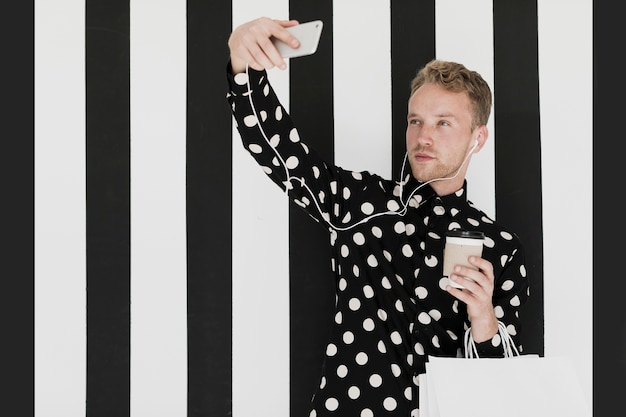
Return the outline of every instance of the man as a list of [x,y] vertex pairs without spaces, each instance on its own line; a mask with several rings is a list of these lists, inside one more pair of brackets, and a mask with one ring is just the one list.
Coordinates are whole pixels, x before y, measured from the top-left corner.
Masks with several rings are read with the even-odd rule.
[[[366,417],[371,416],[418,416],[418,374],[423,373],[428,356],[461,356],[465,354],[464,336],[467,331],[480,357],[503,357],[503,337],[511,338],[520,352],[520,308],[527,300],[529,291],[524,262],[523,246],[515,234],[506,230],[467,200],[466,172],[472,154],[482,149],[488,137],[487,123],[492,103],[491,89],[479,74],[457,63],[434,60],[423,67],[412,82],[407,117],[406,144],[410,173],[402,172],[396,182],[369,172],[353,172],[324,160],[302,140],[298,130],[271,88],[266,69],[287,67],[270,40],[273,36],[296,48],[299,42],[285,29],[299,22],[260,18],[236,27],[229,39],[230,57],[228,98],[244,145],[273,181],[289,193],[289,197],[329,231],[332,250],[332,267],[336,282],[336,312],[319,386],[312,399],[310,416]],[[446,232],[453,229],[464,229],[483,232],[486,238],[482,257],[470,257],[468,261],[474,268],[457,265],[449,277],[443,276],[443,252]],[[450,285],[450,279],[462,287]]]

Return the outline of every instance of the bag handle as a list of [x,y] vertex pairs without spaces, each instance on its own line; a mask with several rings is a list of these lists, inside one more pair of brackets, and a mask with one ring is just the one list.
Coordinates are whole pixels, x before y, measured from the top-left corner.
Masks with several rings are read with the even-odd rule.
[[[498,332],[500,336],[504,351],[504,357],[507,358],[520,355],[520,354],[513,340],[506,329],[506,326],[500,321],[498,321]],[[465,358],[479,358],[479,357],[475,342],[471,336],[471,326],[466,331],[464,336],[465,354]]]

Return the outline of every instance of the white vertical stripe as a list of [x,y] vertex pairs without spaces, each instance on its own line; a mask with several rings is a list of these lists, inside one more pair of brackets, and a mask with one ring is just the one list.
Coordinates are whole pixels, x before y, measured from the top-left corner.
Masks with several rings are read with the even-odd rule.
[[572,359],[590,405],[592,398],[593,363],[593,119],[593,0],[538,1],[539,62],[541,119],[544,249],[545,355],[569,355]]
[[186,171],[186,2],[138,0],[130,2],[131,80],[131,416],[184,416],[187,411],[186,255],[186,197],[185,193]]
[[50,416],[79,417],[85,415],[86,341],[85,208],[85,106],[84,1],[62,0],[53,3],[46,1],[35,1],[35,260],[35,415],[39,417]]
[[[239,134],[233,131],[233,340],[233,416],[266,416],[289,417],[289,291],[288,204],[287,197],[265,175],[242,145]],[[234,0],[233,5],[233,27],[255,18],[263,16],[282,19],[288,19],[288,0],[276,0],[260,2],[255,0]],[[288,107],[288,72],[273,68],[269,73],[270,79],[284,105]]]
[[[436,18],[435,26],[436,30],[436,58],[446,60],[455,61],[463,64],[470,69],[480,73],[494,91],[493,23],[493,0],[477,0],[469,2],[464,2],[456,0],[436,0],[435,14]],[[496,116],[492,109],[492,114],[487,125],[489,133],[488,139],[485,145],[479,152],[472,155],[466,177],[468,181],[468,197],[480,208],[495,219],[495,146],[496,136],[494,120]]]
[[[392,174],[391,169],[392,132],[391,123],[391,82],[390,47],[391,43],[390,26],[390,1],[368,0],[348,0],[334,3],[333,12],[333,42],[335,157],[336,163],[344,168],[358,171],[367,170],[390,179]],[[354,18],[357,10],[358,17]]]

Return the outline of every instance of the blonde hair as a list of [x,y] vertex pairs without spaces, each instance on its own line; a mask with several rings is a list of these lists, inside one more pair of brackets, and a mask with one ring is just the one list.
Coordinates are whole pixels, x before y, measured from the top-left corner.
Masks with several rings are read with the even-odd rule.
[[467,94],[471,104],[472,118],[472,130],[478,126],[486,125],[490,115],[492,103],[492,93],[490,87],[478,72],[467,69],[464,65],[455,62],[439,60],[432,60],[419,70],[417,74],[411,82],[411,96],[422,86],[426,84],[435,84],[440,86],[451,92]]

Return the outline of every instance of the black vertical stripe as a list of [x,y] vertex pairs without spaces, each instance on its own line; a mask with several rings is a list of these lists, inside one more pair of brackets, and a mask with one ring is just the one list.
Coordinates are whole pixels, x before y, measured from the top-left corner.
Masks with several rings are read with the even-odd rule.
[[410,93],[410,82],[422,66],[435,57],[435,0],[401,1],[391,1],[391,71],[392,93],[392,178],[396,178],[400,173],[406,149],[406,143],[405,139],[407,107]]
[[[307,416],[311,397],[318,383],[334,305],[334,284],[330,268],[328,232],[317,224],[296,205],[291,203],[289,217],[290,327],[290,414],[295,417]],[[290,63],[290,113],[304,138],[329,161],[334,161],[333,92],[333,49],[332,40],[333,28],[332,0],[306,2],[293,0],[290,3],[290,17],[303,22],[318,19],[323,20],[324,26],[318,49],[314,55],[292,59]]]
[[188,382],[188,416],[226,416],[232,414],[232,328],[231,310],[232,300],[232,140],[232,125],[230,112],[226,98],[226,67],[228,59],[227,41],[231,30],[232,14],[231,2],[210,2],[202,0],[187,0],[187,189],[186,204],[187,216]]
[[510,2],[493,2],[494,14],[494,90],[496,177],[496,216],[498,221],[517,233],[526,246],[526,264],[532,295],[523,310],[522,341],[525,353],[544,353],[543,335],[544,328],[543,309],[543,241],[540,120],[539,107],[537,8],[536,1],[519,0]]
[[130,88],[129,75],[129,0],[86,0],[86,219],[87,283],[87,345],[86,416],[91,417],[130,416],[130,126],[129,103]]
[[33,1],[4,4],[8,7],[0,32],[2,36],[3,66],[1,87],[3,108],[0,118],[2,128],[3,148],[0,154],[0,184],[2,195],[0,228],[3,244],[0,253],[0,327],[2,331],[2,344],[0,364],[0,384],[3,388],[0,394],[0,414],[24,417],[34,416],[34,187],[34,6]]
[[[626,291],[626,280],[624,276],[624,245],[620,238],[626,235],[626,228],[623,220],[624,214],[619,202],[623,183],[624,156],[620,146],[623,136],[623,123],[626,106],[623,99],[626,95],[626,89],[623,79],[623,69],[615,65],[623,47],[623,41],[626,37],[626,28],[621,14],[616,12],[613,2],[595,0],[593,4],[593,138],[589,138],[593,143],[593,185],[594,189],[593,210],[593,416],[615,415],[624,405],[624,376],[626,372],[626,314],[624,310],[624,295]],[[564,173],[564,181],[576,181],[576,165],[568,167],[572,174]],[[572,334],[569,343],[589,343],[585,340],[579,342],[578,335]],[[565,136],[563,142],[563,153],[567,152],[569,145]],[[564,63],[563,72],[569,65],[578,66],[578,62]],[[577,254],[571,254],[572,262],[577,262]],[[572,233],[576,232],[577,224],[572,224]]]

